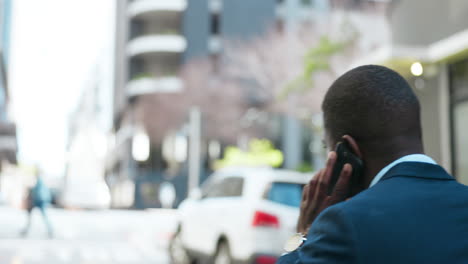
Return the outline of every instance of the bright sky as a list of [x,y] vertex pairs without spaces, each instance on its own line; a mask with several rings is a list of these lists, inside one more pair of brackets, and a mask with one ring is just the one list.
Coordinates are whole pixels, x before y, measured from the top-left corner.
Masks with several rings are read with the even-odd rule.
[[11,47],[9,80],[12,97],[12,115],[18,126],[19,156],[20,162],[33,165],[38,164],[47,172],[51,174],[58,174],[62,172],[64,167],[66,139],[69,113],[74,110],[83,89],[93,76],[92,72],[103,58],[102,54],[112,49],[113,26],[115,14],[114,0],[13,0],[13,5]]

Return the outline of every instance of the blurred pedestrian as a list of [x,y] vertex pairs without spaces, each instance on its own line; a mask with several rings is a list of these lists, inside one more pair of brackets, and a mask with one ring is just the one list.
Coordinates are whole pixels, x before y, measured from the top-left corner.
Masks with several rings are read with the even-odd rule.
[[34,208],[39,209],[47,229],[49,238],[53,238],[53,229],[47,213],[47,208],[50,204],[52,200],[51,190],[46,186],[42,178],[38,176],[36,183],[33,187],[28,190],[28,194],[27,196],[26,203],[28,218],[26,227],[22,230],[21,235],[26,236],[29,232],[31,224],[32,214]]
[[[394,71],[382,66],[368,65],[350,70],[334,82],[329,89],[322,104],[326,142],[330,151],[326,165],[304,188],[297,230],[299,234],[291,238],[284,248],[290,252],[279,259],[279,264],[358,263],[380,264],[409,263],[468,263],[468,187],[459,183],[430,157],[424,154],[419,100],[405,79]],[[335,175],[338,180],[334,186]]]

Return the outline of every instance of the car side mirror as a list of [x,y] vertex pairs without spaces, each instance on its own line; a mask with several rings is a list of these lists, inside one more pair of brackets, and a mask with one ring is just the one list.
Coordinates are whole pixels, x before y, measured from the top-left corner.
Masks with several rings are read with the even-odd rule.
[[202,199],[202,193],[200,189],[198,188],[194,188],[196,189],[191,190],[189,194],[189,196],[191,199],[198,200]]

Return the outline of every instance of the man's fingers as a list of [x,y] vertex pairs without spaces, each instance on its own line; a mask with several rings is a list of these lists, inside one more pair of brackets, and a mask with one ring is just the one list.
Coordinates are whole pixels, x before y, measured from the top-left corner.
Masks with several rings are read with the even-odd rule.
[[307,197],[308,201],[313,201],[311,200],[315,199],[315,195],[317,194],[318,188],[320,187],[320,183],[322,180],[324,171],[323,169],[319,171],[309,183],[309,190],[308,195]]
[[332,193],[333,198],[337,200],[337,202],[341,201],[347,198],[346,196],[348,195],[350,186],[350,182],[352,173],[352,169],[353,169],[351,165],[347,163],[348,164],[345,164],[341,172],[338,180],[334,190],[333,195]]
[[337,156],[336,152],[333,151],[329,153],[326,165],[323,176],[321,185],[327,185],[323,187],[327,187],[330,184],[331,178],[333,171],[334,166],[336,162]]
[[309,184],[307,184],[303,187],[302,198],[302,202],[306,202],[308,198]]

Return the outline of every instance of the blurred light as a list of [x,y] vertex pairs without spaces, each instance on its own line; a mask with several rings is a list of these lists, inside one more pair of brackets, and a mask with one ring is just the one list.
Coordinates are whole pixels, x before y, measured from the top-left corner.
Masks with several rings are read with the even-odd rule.
[[222,2],[219,0],[213,0],[209,1],[209,3],[211,12],[215,13],[220,12],[220,11],[222,8]]
[[163,147],[162,145],[163,155],[164,159],[169,162],[183,162],[187,160],[188,154],[188,141],[187,136],[181,133],[171,133],[165,137],[163,141]]
[[167,135],[166,136],[163,141],[162,146],[162,153],[165,160],[166,161],[170,162],[173,161],[173,134],[171,133]]
[[145,161],[149,158],[150,152],[150,140],[147,134],[143,131],[139,131],[137,132],[136,132],[133,138],[132,145],[132,155],[135,160],[141,162]]
[[421,63],[419,62],[414,62],[411,66],[411,73],[415,76],[421,76],[423,73],[423,67]]
[[175,188],[173,184],[169,182],[163,182],[160,187],[159,194],[159,198],[164,209],[165,208],[172,208],[174,202],[176,198],[176,192]]
[[186,137],[182,135],[176,135],[174,145],[174,159],[179,162],[183,162],[186,161],[187,157],[187,152],[188,146],[187,137]]
[[213,140],[209,142],[208,150],[210,159],[216,159],[220,157],[221,153],[221,146],[219,142],[214,140]]

